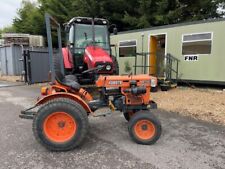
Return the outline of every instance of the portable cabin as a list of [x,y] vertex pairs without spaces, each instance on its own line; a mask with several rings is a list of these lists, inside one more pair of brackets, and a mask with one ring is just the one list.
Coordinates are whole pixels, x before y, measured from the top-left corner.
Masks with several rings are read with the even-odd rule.
[[147,73],[158,77],[159,78],[176,79],[180,81],[199,83],[216,84],[225,85],[225,19],[215,19],[211,20],[208,20],[178,24],[169,25],[144,29],[134,30],[124,32],[120,32],[116,35],[111,35],[111,44],[115,44],[117,47],[114,54],[116,55],[119,63],[120,70],[120,74],[124,74],[131,73],[135,74]]

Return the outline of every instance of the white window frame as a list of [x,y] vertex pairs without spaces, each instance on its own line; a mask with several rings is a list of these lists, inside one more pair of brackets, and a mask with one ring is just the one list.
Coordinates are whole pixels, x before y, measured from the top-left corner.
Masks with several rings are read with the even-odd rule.
[[[187,54],[190,55],[210,55],[212,52],[213,42],[214,36],[213,32],[199,32],[197,33],[192,33],[182,34],[182,39],[181,48],[181,52],[183,56],[187,56],[183,54],[183,43],[195,42],[210,41],[211,41],[211,53],[207,54]],[[211,35],[211,39],[207,39],[195,40],[184,41],[184,36],[192,35],[205,34],[209,34],[210,33]]]
[[[119,56],[119,58],[123,58],[124,57],[120,57],[120,48],[132,47],[136,47],[136,51],[137,49],[137,39],[130,39],[132,40],[127,40],[119,41],[118,43],[119,49],[118,47],[119,52],[118,50]],[[132,42],[130,41],[135,41],[136,45],[122,46],[120,46],[120,43],[123,42]]]

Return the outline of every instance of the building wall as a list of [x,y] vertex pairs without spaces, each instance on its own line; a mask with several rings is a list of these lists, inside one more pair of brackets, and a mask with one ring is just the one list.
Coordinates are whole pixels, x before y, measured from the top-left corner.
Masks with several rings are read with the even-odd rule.
[[[136,39],[137,41],[137,52],[142,52],[142,36],[144,33],[144,52],[149,52],[149,36],[151,35],[165,33],[167,34],[166,48],[166,52],[171,54],[175,57],[180,60],[179,67],[179,78],[184,80],[207,81],[214,81],[225,82],[225,50],[224,46],[225,36],[225,21],[220,21],[216,22],[202,23],[200,24],[186,25],[167,28],[163,28],[151,30],[140,31],[128,33],[123,33],[116,35],[111,36],[111,44],[117,44],[117,53],[119,50],[119,43],[120,41]],[[184,57],[182,54],[182,35],[184,34],[201,33],[205,32],[212,32],[213,34],[212,46],[212,50],[211,54],[199,55],[198,61],[192,61],[190,62],[184,61]],[[133,66],[134,64],[134,58],[118,58],[120,65],[120,73],[123,74],[124,72],[124,61],[129,60]],[[141,59],[138,59],[138,63],[140,64]],[[138,73],[141,73],[140,69]],[[119,56],[119,53],[116,54]]]
[[1,47],[4,43],[4,39],[0,39],[0,45]]
[[[120,74],[126,74],[125,69],[125,62],[129,62],[129,63],[132,67],[132,71],[134,74],[134,66],[133,68],[135,61],[135,57],[119,57],[119,42],[123,41],[132,40],[136,40],[137,42],[137,47],[136,51],[138,52],[142,52],[142,38],[141,33],[128,33],[130,34],[125,34],[113,36],[111,36],[111,44],[116,44],[117,48],[117,55],[116,53],[119,62]],[[142,57],[139,56],[137,60],[137,65],[141,65],[142,63]],[[147,38],[144,38],[144,44],[148,43],[147,40]],[[141,73],[141,68],[138,68],[137,71],[137,73]],[[147,44],[143,46],[144,50],[145,52],[146,50]],[[111,51],[114,52],[114,50]]]
[[0,51],[1,69],[1,74],[4,75],[17,75],[15,76],[21,75],[23,68],[23,63],[19,60],[22,59],[22,48],[20,46],[12,45],[7,45],[9,46],[0,47]]
[[[21,45],[33,47],[44,47],[45,43],[44,45],[44,37],[40,35],[20,34],[22,33],[6,33],[2,34],[2,37],[4,41],[3,42],[5,43],[2,43],[7,45],[10,44]],[[1,45],[1,40],[0,43]]]
[[43,36],[37,35],[30,35],[29,38],[29,46],[40,47],[44,47],[44,40]]

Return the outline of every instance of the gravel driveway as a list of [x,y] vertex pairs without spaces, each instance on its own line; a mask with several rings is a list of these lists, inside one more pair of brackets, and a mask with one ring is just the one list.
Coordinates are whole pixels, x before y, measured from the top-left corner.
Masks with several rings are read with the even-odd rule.
[[73,151],[58,153],[54,152],[50,152],[37,143],[33,136],[31,129],[32,121],[19,119],[18,115],[21,110],[30,105],[32,105],[39,93],[39,88],[34,86],[18,86],[14,87],[0,88],[0,136],[0,168],[4,169],[11,168],[31,168],[40,169],[45,168],[53,169],[57,168],[61,169],[72,168],[132,168],[149,169],[153,168],[166,169],[173,169],[180,168],[185,169],[189,168],[198,169],[210,169],[214,168],[219,169],[225,168],[225,126],[214,125],[214,124],[196,120],[173,113],[162,110],[153,111],[161,121],[163,129],[162,135],[157,144],[150,146],[137,145],[136,143],[132,142],[128,134],[127,127],[127,123],[119,112],[114,113],[106,117],[90,118],[90,129],[87,137],[82,147]]

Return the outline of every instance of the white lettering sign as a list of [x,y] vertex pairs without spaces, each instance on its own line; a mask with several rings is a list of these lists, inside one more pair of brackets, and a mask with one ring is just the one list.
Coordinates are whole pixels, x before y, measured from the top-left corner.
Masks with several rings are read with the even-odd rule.
[[184,58],[185,61],[198,61],[199,56],[197,55],[185,55]]

